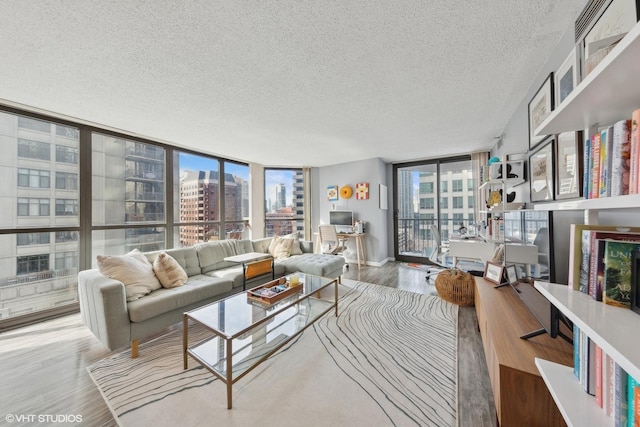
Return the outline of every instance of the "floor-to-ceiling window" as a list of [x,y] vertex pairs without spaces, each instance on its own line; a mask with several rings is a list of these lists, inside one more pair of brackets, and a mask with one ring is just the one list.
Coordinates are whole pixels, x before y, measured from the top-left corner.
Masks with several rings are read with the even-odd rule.
[[474,212],[474,186],[470,156],[451,159],[443,159],[394,165],[394,203],[395,255],[397,260],[420,262],[429,257],[437,241],[435,233],[439,233],[441,242],[440,250],[445,251],[450,234],[461,227],[475,223]]
[[0,220],[0,320],[71,305],[77,303],[77,276],[79,261],[79,190],[80,186],[78,154],[79,146],[79,132],[77,127],[0,111],[0,145],[3,151],[0,161],[0,197],[2,205]]
[[301,236],[304,236],[305,202],[304,193],[304,173],[302,169],[265,168],[265,236],[270,237],[276,235],[284,235],[289,234],[295,231],[299,232]]
[[3,205],[0,216],[0,330],[78,309],[77,279],[78,271],[96,266],[96,255],[121,255],[133,250],[152,251],[214,239],[243,238],[249,219],[249,168],[246,164],[197,153],[95,127],[2,107],[0,111],[0,143],[4,149],[0,161],[0,177],[4,185],[0,189],[0,200]]

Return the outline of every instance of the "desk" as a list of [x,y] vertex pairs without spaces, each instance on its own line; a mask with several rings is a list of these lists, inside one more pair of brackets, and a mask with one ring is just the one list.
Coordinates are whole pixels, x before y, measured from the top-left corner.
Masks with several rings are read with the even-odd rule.
[[[480,260],[483,264],[492,259],[496,249],[502,241],[487,241],[481,239],[474,239],[462,240],[452,239],[449,240],[449,254],[453,259],[453,265],[456,266],[458,258],[476,260]],[[524,264],[527,276],[531,276],[531,264],[538,264],[538,251],[537,246],[528,244],[507,243],[505,250],[507,263],[513,263]]]
[[[366,236],[366,233],[337,233],[338,238],[346,242],[350,239],[355,239],[357,262],[358,269],[360,269],[362,265],[366,266],[366,257],[364,237]],[[314,246],[314,253],[322,253],[321,243],[320,240],[319,233],[315,232],[314,234],[316,242]]]
[[274,263],[273,257],[269,253],[251,252],[233,256],[225,257],[223,261],[233,262],[242,264],[243,270],[243,290],[246,290],[246,280],[271,272],[272,280],[275,278]]
[[358,270],[362,265],[366,266],[366,256],[364,240],[366,233],[338,233],[338,237],[346,242],[347,241],[352,238],[355,239],[357,262]]

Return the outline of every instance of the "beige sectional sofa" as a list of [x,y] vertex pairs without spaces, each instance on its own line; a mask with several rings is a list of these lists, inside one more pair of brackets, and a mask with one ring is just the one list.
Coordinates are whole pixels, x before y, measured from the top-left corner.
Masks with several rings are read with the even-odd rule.
[[[254,240],[227,240],[202,243],[191,247],[144,253],[151,266],[161,252],[166,253],[178,263],[186,275],[186,282],[181,286],[169,288],[159,287],[140,297],[130,297],[125,289],[126,278],[121,281],[104,276],[98,268],[79,272],[78,283],[81,315],[84,322],[99,340],[111,350],[132,344],[132,358],[137,356],[138,340],[159,332],[180,321],[184,312],[242,291],[243,275],[242,265],[224,261],[225,257],[251,252],[268,252],[272,238]],[[297,240],[289,256],[274,260],[275,278],[296,271],[338,279],[342,273],[345,262],[343,257],[313,253],[313,245],[311,241]],[[247,281],[247,289],[270,280],[272,275],[268,274]]]

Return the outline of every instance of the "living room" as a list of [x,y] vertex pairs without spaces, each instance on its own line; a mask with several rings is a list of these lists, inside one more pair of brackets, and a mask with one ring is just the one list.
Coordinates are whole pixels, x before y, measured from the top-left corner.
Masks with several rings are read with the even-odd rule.
[[[301,214],[296,220],[303,240],[315,242],[318,225],[329,223],[329,211],[346,210],[365,223],[364,266],[360,268],[352,238],[345,256],[350,266],[344,281],[376,283],[374,278],[393,265],[397,281],[412,281],[406,288],[430,287],[419,267],[408,273],[397,273],[408,264],[398,250],[397,212],[399,200],[397,167],[445,163],[458,158],[473,165],[474,178],[488,158],[526,161],[547,142],[533,143],[530,133],[531,105],[576,46],[575,22],[589,1],[514,5],[496,0],[484,5],[350,2],[318,5],[295,2],[266,4],[214,5],[203,2],[143,2],[138,4],[65,1],[53,4],[13,2],[3,6],[2,31],[5,39],[0,92],[0,132],[7,155],[2,173],[10,188],[2,193],[7,207],[2,223],[4,280],[0,314],[0,339],[22,348],[5,348],[0,354],[12,359],[39,340],[67,340],[81,356],[73,375],[88,377],[86,366],[111,354],[79,323],[77,290],[55,307],[39,307],[24,296],[19,310],[8,316],[7,300],[15,299],[16,283],[42,290],[57,277],[34,273],[55,264],[57,271],[67,271],[65,286],[77,280],[77,272],[97,267],[97,255],[124,255],[138,243],[142,252],[178,248],[191,232],[195,242],[235,235],[255,241],[273,236],[273,218],[267,215],[269,173],[292,171],[299,174]],[[215,166],[205,168],[226,179],[220,209],[232,213],[231,189],[245,198],[237,207],[238,215],[212,219],[216,232],[199,220],[178,219],[185,157],[193,156]],[[21,378],[13,376],[2,391],[19,390],[20,410],[2,405],[5,414],[71,414],[68,406],[48,405],[36,386],[18,387]],[[569,251],[569,224],[583,220],[581,208],[554,216],[555,278],[560,283],[571,273],[563,260]],[[82,407],[96,401],[97,414],[82,414],[85,421],[115,422],[94,385]],[[44,160],[42,143],[15,129],[41,132],[44,122],[60,148]],[[624,207],[599,216],[603,223],[637,226],[632,208]],[[32,382],[47,363],[40,360],[25,361],[20,375]],[[516,200],[533,210],[537,204],[529,183],[518,187]],[[130,201],[128,187],[118,188],[131,173],[142,174],[134,191],[147,199]],[[362,197],[329,196],[328,191],[365,184]],[[486,204],[485,194],[474,189],[474,213]],[[119,196],[138,207],[134,214],[114,204]],[[246,178],[246,186],[226,177],[238,169]],[[53,172],[43,171],[42,162],[64,163]],[[44,188],[56,188],[56,197],[41,197]],[[129,169],[144,156],[145,168]],[[51,248],[44,258],[36,246]],[[126,152],[118,165],[116,150]],[[29,338],[22,342],[14,341],[19,333]],[[76,316],[67,324],[61,314]],[[35,278],[22,284],[21,274]],[[480,222],[478,212],[468,224]],[[417,263],[429,263],[421,254]],[[120,214],[126,221],[109,219]]]

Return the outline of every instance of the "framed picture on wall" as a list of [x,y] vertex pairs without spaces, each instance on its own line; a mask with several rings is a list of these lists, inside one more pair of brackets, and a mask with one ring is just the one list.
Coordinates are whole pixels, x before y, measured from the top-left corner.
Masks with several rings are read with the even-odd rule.
[[555,80],[554,82],[555,94],[554,98],[556,108],[560,105],[565,98],[570,94],[580,81],[581,77],[580,67],[581,69],[581,44],[576,44],[566,59],[554,75]]
[[541,124],[544,121],[554,108],[553,73],[550,73],[545,80],[528,105],[529,121],[529,148],[530,150],[543,141],[547,137],[544,135],[538,136],[537,134]]
[[529,156],[530,188],[530,196],[532,202],[553,200],[554,194],[554,168],[553,163],[554,159],[553,152],[553,145],[554,137],[550,137],[542,144],[540,148]]
[[582,196],[583,184],[583,166],[582,131],[577,132],[567,132],[556,135],[555,140],[555,180],[554,184],[556,200],[575,198]]

